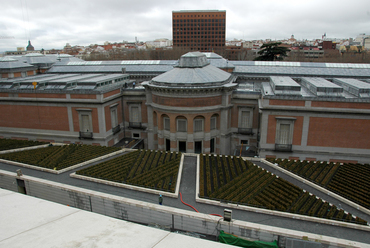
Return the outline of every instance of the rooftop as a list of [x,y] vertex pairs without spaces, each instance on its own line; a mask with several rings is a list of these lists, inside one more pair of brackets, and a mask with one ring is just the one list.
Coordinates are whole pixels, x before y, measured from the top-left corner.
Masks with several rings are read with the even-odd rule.
[[178,11],[171,11],[174,13],[186,13],[201,12],[226,12],[226,10],[180,10]]
[[0,226],[0,246],[5,247],[113,247],[122,247],[123,244],[128,247],[156,247],[160,248],[173,247],[201,247],[205,248],[209,247],[230,247],[229,245],[188,236],[163,230],[109,217],[102,215],[40,199],[6,190],[0,188],[0,198],[2,203],[0,207],[1,211],[0,220],[3,225]]
[[214,85],[218,85],[229,82],[228,81],[232,76],[232,75],[214,66],[210,65],[205,54],[198,52],[190,52],[180,57],[179,65],[171,70],[156,77],[152,79],[151,83],[158,85],[179,86],[196,86],[213,84]]

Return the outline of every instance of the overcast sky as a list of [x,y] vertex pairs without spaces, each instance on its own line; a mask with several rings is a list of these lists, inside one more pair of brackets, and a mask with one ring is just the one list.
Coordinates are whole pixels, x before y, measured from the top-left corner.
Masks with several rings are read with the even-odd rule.
[[89,0],[48,0],[15,0],[11,1],[1,0],[0,31],[0,51],[16,50],[17,47],[26,47],[29,38],[36,50],[41,49],[61,49],[68,43],[75,45],[102,44],[106,41],[113,42],[134,41],[136,36],[139,41],[146,41],[162,38],[172,39],[171,23],[172,23],[172,10],[226,10],[226,39],[230,40],[235,38],[248,40],[265,39],[280,39],[289,38],[293,34],[296,39],[313,39],[320,38],[325,32],[328,38],[354,38],[361,33],[370,34],[370,0],[352,0],[348,1],[322,0],[224,0],[203,1],[195,0],[157,0],[153,1],[145,0],[107,0],[103,1]]

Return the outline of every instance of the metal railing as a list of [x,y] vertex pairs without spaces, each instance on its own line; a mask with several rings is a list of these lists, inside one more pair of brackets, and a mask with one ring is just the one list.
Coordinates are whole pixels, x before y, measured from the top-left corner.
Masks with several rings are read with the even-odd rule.
[[251,128],[238,128],[238,133],[240,134],[244,134],[248,135],[253,134],[253,129]]
[[114,134],[118,133],[121,129],[120,125],[115,126],[117,127],[112,128],[112,130],[113,134]]
[[80,130],[79,135],[80,140],[81,138],[86,139],[93,139],[93,132],[81,132]]
[[129,128],[144,129],[144,127],[143,127],[141,122],[129,122]]
[[277,151],[281,151],[288,152],[292,151],[292,144],[275,144],[275,150]]

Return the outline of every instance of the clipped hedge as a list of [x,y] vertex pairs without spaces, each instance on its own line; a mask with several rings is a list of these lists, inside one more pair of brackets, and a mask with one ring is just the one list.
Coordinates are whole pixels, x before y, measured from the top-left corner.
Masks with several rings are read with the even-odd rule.
[[[367,224],[367,222],[359,218],[354,218],[350,213],[346,214],[345,212],[313,195],[308,193],[291,183],[283,179],[279,178],[249,162],[234,156],[224,157],[200,154],[200,196],[206,198],[215,199],[215,200],[264,208],[274,210],[337,220],[344,221],[348,221],[360,224]],[[298,165],[290,161],[286,161],[285,166],[293,170],[301,172],[308,176],[318,177],[320,173],[315,173],[316,170],[325,170],[325,165],[308,162],[303,162]]]
[[99,164],[77,171],[76,174],[115,182],[140,186],[164,191],[175,192],[175,188],[178,178],[177,179],[181,156],[181,153],[175,153],[159,151],[142,150],[138,150],[133,152],[129,153]]
[[296,174],[344,197],[366,208],[370,209],[370,164],[337,163],[330,163],[318,161],[314,162],[290,160],[284,159],[270,159],[268,161],[278,164],[279,166]]
[[9,150],[27,147],[34,146],[43,145],[48,143],[46,142],[35,141],[29,140],[24,140],[6,139],[0,139],[0,151]]
[[51,146],[43,148],[4,154],[0,155],[0,159],[3,159],[27,164],[50,169],[59,170],[96,158],[119,150],[121,148],[100,146],[83,145],[69,144],[71,145],[57,146]]

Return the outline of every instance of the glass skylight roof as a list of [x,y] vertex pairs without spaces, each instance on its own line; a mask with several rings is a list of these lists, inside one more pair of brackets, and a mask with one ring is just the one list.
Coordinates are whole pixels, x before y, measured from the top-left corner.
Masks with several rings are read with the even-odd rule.
[[343,97],[342,92],[343,94],[343,88],[329,81],[322,78],[312,77],[314,78],[302,78],[301,80],[301,84],[307,88],[313,93],[317,96],[322,97]]
[[130,65],[155,65],[160,64],[160,60],[124,60],[126,61],[121,61],[121,64]]
[[79,61],[75,62],[68,62],[67,65],[98,65],[102,64],[102,61]]
[[253,63],[257,66],[290,66],[288,67],[295,66],[300,66],[300,62],[290,62],[274,61],[256,61]]

